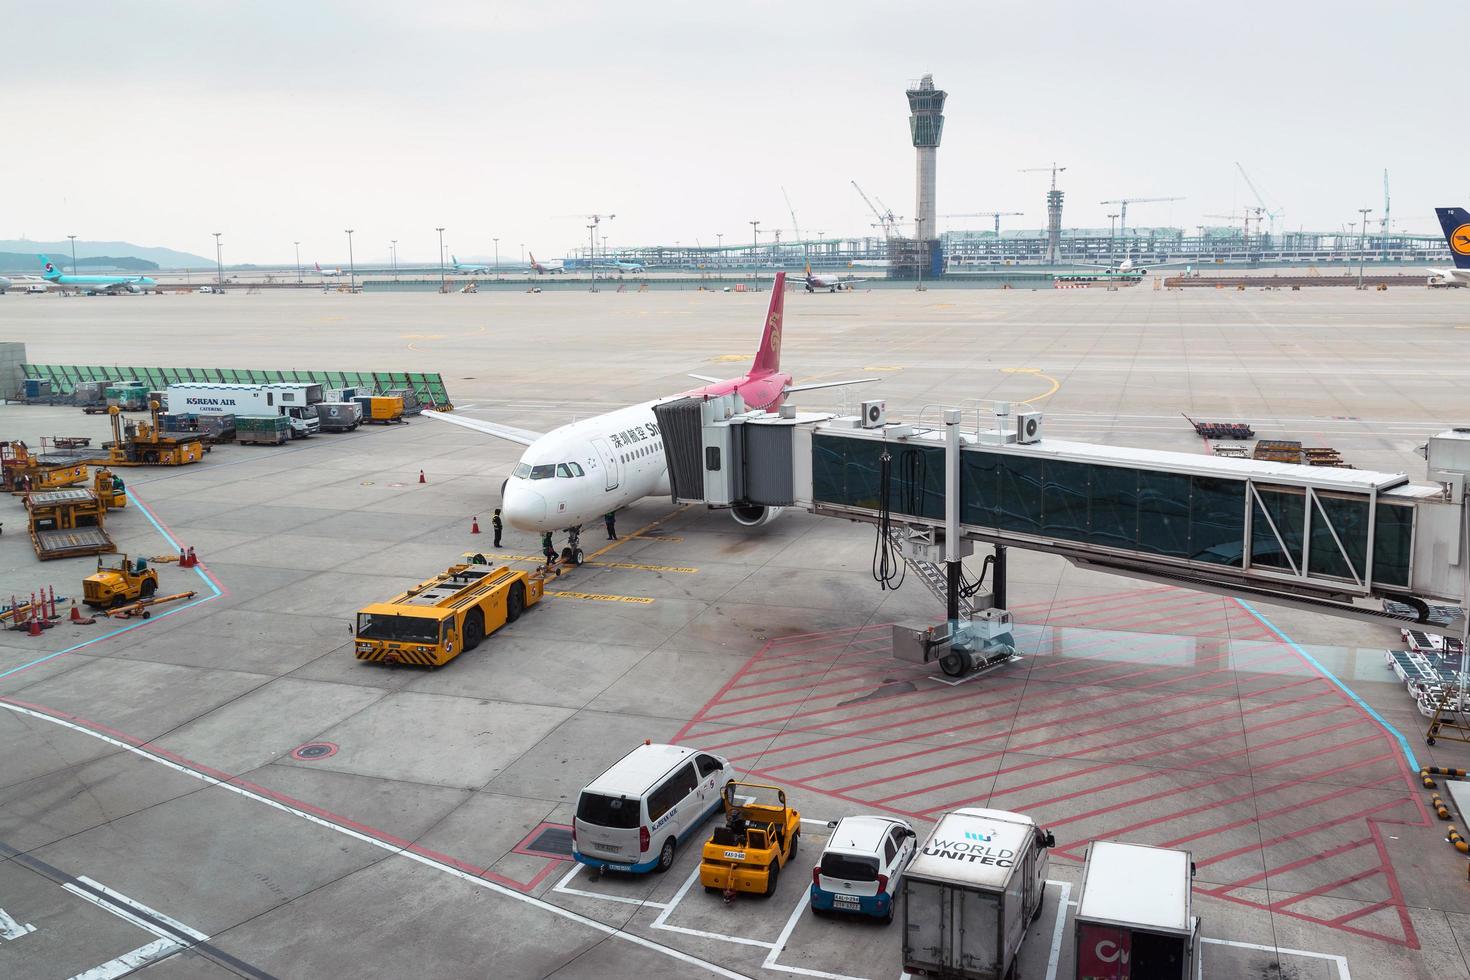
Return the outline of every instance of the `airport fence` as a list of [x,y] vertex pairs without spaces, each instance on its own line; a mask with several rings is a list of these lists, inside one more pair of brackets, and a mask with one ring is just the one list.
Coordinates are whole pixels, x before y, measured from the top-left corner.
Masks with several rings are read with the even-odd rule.
[[175,383],[249,384],[300,383],[320,384],[326,388],[356,387],[382,392],[392,389],[412,388],[424,406],[444,408],[452,405],[441,374],[436,373],[237,369],[223,368],[182,368],[85,365],[55,365],[23,363],[22,368],[26,378],[50,380],[53,393],[69,394],[77,383],[91,381],[112,381],[135,380],[160,391]]

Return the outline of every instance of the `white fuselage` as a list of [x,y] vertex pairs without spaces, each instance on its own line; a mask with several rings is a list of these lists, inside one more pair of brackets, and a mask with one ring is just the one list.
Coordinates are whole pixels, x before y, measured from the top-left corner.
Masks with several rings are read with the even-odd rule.
[[1430,270],[1431,284],[1438,285],[1460,287],[1470,286],[1470,269],[1451,268],[1438,268]]
[[546,433],[527,448],[504,488],[501,514],[508,525],[526,531],[556,531],[599,522],[605,514],[619,510],[647,496],[670,493],[663,445],[652,408],[662,400],[653,400],[573,422]]

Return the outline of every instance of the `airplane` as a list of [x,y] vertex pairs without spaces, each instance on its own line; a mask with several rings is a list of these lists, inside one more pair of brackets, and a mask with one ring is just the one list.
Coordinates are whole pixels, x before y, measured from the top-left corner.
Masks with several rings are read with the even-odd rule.
[[565,271],[563,262],[560,260],[550,260],[544,264],[536,261],[534,253],[530,253],[530,268],[539,275],[546,274],[563,274]]
[[453,263],[452,270],[457,273],[468,274],[490,274],[490,266],[479,264],[468,264],[460,263],[456,256],[451,253],[451,259]]
[[100,294],[117,295],[124,292],[139,294],[158,289],[155,279],[145,276],[80,276],[72,274],[64,274],[54,266],[47,256],[39,255],[43,268],[43,278],[49,283],[60,286],[73,287],[90,295]]
[[643,264],[635,262],[623,260],[614,260],[610,263],[599,263],[599,265],[616,269],[620,272],[639,274],[643,274],[646,270]]
[[1430,269],[1429,285],[1440,287],[1464,287],[1470,284],[1470,213],[1459,207],[1442,207],[1436,209],[1443,233],[1450,248],[1454,264],[1453,268]]
[[830,292],[849,290],[857,284],[868,281],[864,278],[860,278],[813,274],[809,260],[805,267],[805,275],[794,277],[798,281],[803,283],[807,292],[811,293],[819,289],[825,289]]
[[[568,552],[573,561],[580,563],[579,536],[581,527],[654,494],[667,497],[671,492],[663,442],[653,407],[670,400],[739,394],[748,409],[775,411],[790,393],[871,382],[877,378],[797,384],[780,368],[785,272],[776,277],[757,353],[750,370],[738,378],[722,379],[696,374],[690,376],[707,384],[672,396],[654,399],[569,423],[546,433],[426,410],[424,417],[457,425],[528,447],[502,487],[501,513],[505,522],[520,530],[545,533],[565,530],[569,535]],[[735,523],[747,528],[763,527],[780,515],[782,508],[738,504],[730,510]]]
[[341,268],[323,269],[319,263],[314,263],[316,271],[321,277],[339,277],[343,274]]
[[10,279],[4,277],[0,277],[0,294],[3,294],[13,285]]

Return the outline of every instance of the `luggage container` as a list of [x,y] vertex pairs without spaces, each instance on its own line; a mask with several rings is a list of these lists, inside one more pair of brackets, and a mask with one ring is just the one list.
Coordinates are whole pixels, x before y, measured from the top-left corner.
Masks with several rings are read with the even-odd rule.
[[1041,915],[1050,848],[1055,838],[1022,813],[967,807],[943,815],[906,871],[901,886],[903,913],[903,965],[909,974],[965,980],[1001,980],[1012,972],[1029,924]]
[[369,396],[359,395],[356,400],[361,407],[364,422],[381,423],[388,424],[403,421],[404,408],[402,399],[396,396]]
[[322,432],[345,432],[355,430],[361,422],[362,415],[361,408],[356,402],[323,402],[316,405]]
[[421,414],[425,407],[419,399],[415,390],[411,387],[386,389],[383,394],[388,397],[398,397],[402,399],[404,416],[415,416]]
[[109,386],[109,382],[103,381],[85,381],[76,383],[72,390],[73,404],[81,407],[106,406],[106,391]]
[[1075,954],[1074,975],[1077,980],[1105,980],[1109,978],[1147,978],[1151,980],[1192,980],[1199,961],[1199,920],[1190,912],[1194,866],[1189,851],[1096,840],[1089,847],[1075,920]]
[[107,407],[116,407],[123,411],[141,411],[147,408],[147,401],[148,389],[140,383],[134,382],[121,382],[105,388],[105,399]]
[[269,416],[235,416],[236,441],[241,444],[280,445],[290,440],[291,436],[289,420],[285,415],[273,415]]

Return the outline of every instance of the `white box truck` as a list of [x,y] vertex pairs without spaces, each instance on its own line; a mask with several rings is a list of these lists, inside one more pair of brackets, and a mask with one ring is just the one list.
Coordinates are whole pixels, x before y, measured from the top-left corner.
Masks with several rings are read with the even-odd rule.
[[1089,847],[1075,920],[1074,976],[1080,980],[1110,980],[1114,978],[1146,978],[1150,980],[1192,980],[1199,964],[1199,920],[1191,911],[1193,864],[1188,851],[1096,840]]
[[910,975],[968,980],[1000,980],[1010,975],[1030,923],[1040,916],[1048,866],[1048,848],[1054,845],[1054,837],[1022,813],[966,807],[943,815],[902,877],[903,967]]
[[289,418],[292,438],[303,438],[320,432],[320,422],[316,404],[322,400],[322,387],[317,384],[233,384],[179,383],[168,386],[170,413],[178,415],[214,415],[227,414],[243,417],[283,415]]

